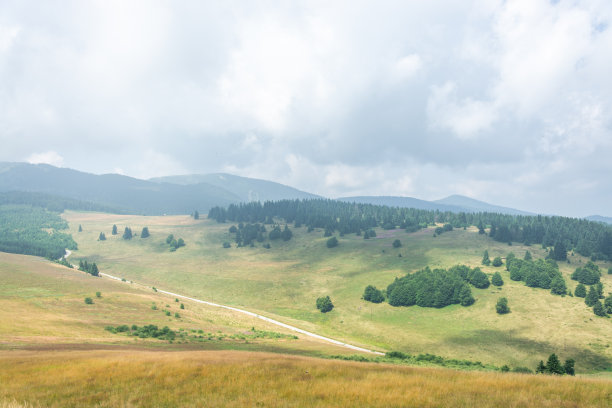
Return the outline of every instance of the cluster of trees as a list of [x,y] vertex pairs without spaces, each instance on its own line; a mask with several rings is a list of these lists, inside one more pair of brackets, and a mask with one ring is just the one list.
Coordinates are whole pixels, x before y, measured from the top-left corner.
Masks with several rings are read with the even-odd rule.
[[526,244],[540,244],[545,247],[554,247],[553,254],[555,260],[563,260],[564,250],[572,249],[582,255],[604,260],[612,260],[612,226],[582,219],[554,216],[533,216],[509,215],[494,213],[454,213],[341,202],[333,200],[315,199],[313,200],[285,200],[261,203],[257,202],[237,204],[233,204],[226,208],[215,207],[210,210],[208,216],[220,222],[259,222],[270,223],[274,217],[282,218],[288,223],[295,222],[313,228],[322,228],[343,233],[358,233],[375,227],[392,228],[403,228],[409,231],[438,223],[448,224],[454,228],[461,228],[474,225],[480,227],[480,232],[485,233],[485,226],[490,226],[489,236],[500,242],[518,242]]
[[[592,307],[595,315],[602,317],[612,314],[612,294],[604,298],[604,289],[601,280],[601,272],[599,266],[590,261],[584,267],[575,269],[570,278],[579,282],[574,291],[574,295],[585,299],[585,303],[588,307]],[[588,293],[586,287],[589,286]],[[600,301],[604,299],[603,303]]]
[[510,279],[516,281],[523,281],[527,286],[537,288],[550,289],[552,294],[560,295],[564,295],[568,292],[565,280],[559,270],[557,263],[551,259],[544,260],[540,259],[536,261],[516,258],[514,254],[510,252],[506,259],[506,268],[510,273]]
[[66,248],[76,251],[77,245],[71,235],[59,231],[68,229],[68,224],[61,218],[59,214],[42,208],[25,205],[0,205],[0,251],[21,254],[34,255],[56,260],[64,256]]
[[435,228],[434,233],[434,235],[440,235],[445,232],[448,232],[453,230],[453,228],[452,224],[448,223],[447,223],[442,226],[444,227],[439,227]]
[[434,307],[439,308],[454,304],[459,304],[466,306],[473,304],[475,300],[472,295],[470,284],[478,288],[487,288],[490,284],[488,277],[478,268],[472,269],[464,265],[457,265],[447,270],[443,269],[436,269],[432,270],[427,267],[424,269],[397,279],[387,287],[388,303],[393,306],[408,306],[417,305],[423,307]]
[[238,226],[233,225],[229,228],[229,232],[235,235],[234,239],[238,247],[250,246],[253,247],[255,242],[263,242],[267,239],[272,240],[282,239],[284,241],[289,241],[293,237],[293,233],[287,225],[282,229],[281,229],[280,225],[274,225],[268,234],[265,224],[256,223],[244,223],[240,222]]
[[[364,239],[374,238],[376,237],[376,233],[374,229],[372,228],[367,230],[365,230],[363,235]],[[362,232],[358,231],[357,230],[357,234],[359,234]]]
[[106,236],[105,236],[104,232],[100,232],[98,240],[100,241],[104,241],[106,240]]
[[330,311],[334,308],[334,306],[329,296],[324,296],[326,297],[321,297],[317,298],[316,302],[316,306],[318,310],[322,313],[326,313]]
[[545,374],[562,375],[566,374],[571,375],[575,375],[575,368],[574,370],[575,362],[573,359],[569,359],[564,362],[566,363],[562,365],[555,353],[554,353],[549,356],[546,365],[541,359],[536,369],[536,374]]
[[170,234],[166,239],[166,244],[170,245],[170,250],[171,252],[175,251],[179,248],[185,246],[185,242],[184,242],[183,238],[180,238],[176,239],[173,234]]
[[79,267],[78,269],[87,273],[93,276],[99,276],[99,270],[95,262],[90,264],[86,261],[80,260],[79,263]]
[[365,289],[363,296],[363,300],[369,301],[373,303],[380,303],[384,301],[385,297],[383,291],[378,289],[374,286],[372,285],[368,285]]

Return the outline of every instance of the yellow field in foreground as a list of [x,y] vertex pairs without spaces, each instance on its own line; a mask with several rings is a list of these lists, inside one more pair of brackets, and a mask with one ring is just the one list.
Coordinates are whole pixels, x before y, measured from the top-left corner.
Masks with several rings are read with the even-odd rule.
[[164,352],[160,351],[99,351],[39,352],[22,350],[4,353],[0,358],[0,401],[26,406],[69,407],[73,406],[130,407],[222,406],[227,407],[262,406],[317,406],[350,407],[354,406],[469,407],[608,407],[612,404],[612,384],[608,381],[576,378],[494,373],[464,372],[445,369],[401,367],[378,364],[323,360],[315,358],[235,351]]

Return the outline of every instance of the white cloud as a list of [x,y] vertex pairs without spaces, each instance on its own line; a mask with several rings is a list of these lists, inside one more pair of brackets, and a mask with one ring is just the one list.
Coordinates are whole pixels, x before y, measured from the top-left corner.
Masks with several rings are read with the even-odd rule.
[[488,130],[497,118],[497,113],[495,108],[491,103],[475,100],[469,97],[461,99],[457,97],[455,84],[448,82],[442,86],[433,86],[427,104],[427,113],[430,124],[434,129],[451,129],[460,139],[469,139],[477,136],[484,131]]
[[55,151],[49,151],[41,153],[33,153],[25,160],[29,163],[34,164],[48,164],[59,167],[62,167],[64,163],[64,158]]

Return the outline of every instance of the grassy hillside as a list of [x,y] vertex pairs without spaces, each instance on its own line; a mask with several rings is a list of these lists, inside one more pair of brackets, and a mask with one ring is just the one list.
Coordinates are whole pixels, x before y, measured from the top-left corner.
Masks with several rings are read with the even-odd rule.
[[[222,242],[232,240],[227,228],[232,224],[219,224],[206,220],[195,221],[187,217],[141,217],[69,212],[65,215],[80,249],[73,256],[73,262],[81,257],[97,262],[102,271],[142,283],[200,298],[243,307],[309,330],[362,345],[417,354],[427,352],[447,357],[481,361],[486,364],[535,367],[538,361],[555,352],[563,359],[575,358],[578,372],[609,370],[612,365],[610,343],[612,324],[609,319],[596,317],[580,298],[554,296],[545,290],[525,287],[523,283],[511,281],[504,268],[483,267],[489,275],[498,269],[506,282],[502,288],[472,289],[476,303],[468,308],[456,305],[440,309],[413,307],[394,308],[385,303],[375,304],[364,302],[361,296],[366,285],[371,284],[383,289],[396,277],[424,267],[446,267],[461,263],[478,267],[484,250],[488,249],[491,258],[513,251],[520,258],[528,248],[536,258],[546,255],[540,247],[502,244],[477,233],[476,229],[456,230],[434,238],[431,230],[408,234],[403,231],[379,231],[376,239],[365,240],[355,235],[341,237],[338,248],[327,249],[321,229],[308,233],[305,228],[293,229],[294,237],[290,242],[274,241],[271,248],[222,248]],[[126,225],[138,232],[146,225],[151,232],[151,238],[126,241],[109,233],[113,224],[117,224],[121,232]],[[576,282],[568,280],[570,273],[587,259],[570,255],[571,264],[562,264],[561,269],[572,292]],[[329,294],[337,308],[323,315],[315,309],[315,298]],[[164,239],[169,233],[183,238],[188,245],[171,253]],[[507,297],[512,313],[502,316],[495,313],[495,303],[500,296]],[[612,276],[603,275],[606,294],[612,287]],[[102,243],[96,240],[102,230],[110,238]],[[393,239],[400,239],[403,245],[399,250],[392,247]],[[75,231],[79,224],[83,225],[83,233]],[[605,271],[609,265],[601,263]]]
[[612,386],[609,381],[533,375],[467,372],[428,368],[414,368],[324,360],[264,353],[218,352],[73,351],[69,352],[19,351],[0,355],[0,407],[72,407],[91,406],[190,407],[194,406],[223,407],[263,406],[274,407],[338,407],[361,406],[386,407],[609,407],[612,402]]
[[[187,301],[177,302],[173,298],[134,283],[115,281],[92,276],[36,257],[0,253],[0,308],[3,312],[0,321],[0,350],[25,349],[53,350],[58,349],[92,349],[101,347],[140,349],[228,349],[262,350],[315,355],[346,354],[355,352],[307,338],[293,338],[295,333],[254,318],[229,311]],[[132,337],[124,333],[113,333],[104,329],[108,326],[135,325],[139,326],[156,325],[160,328],[167,326],[178,334],[173,342],[158,339]],[[93,298],[93,304],[89,305],[84,302],[85,297]],[[96,292],[101,292],[101,297],[96,297]]]

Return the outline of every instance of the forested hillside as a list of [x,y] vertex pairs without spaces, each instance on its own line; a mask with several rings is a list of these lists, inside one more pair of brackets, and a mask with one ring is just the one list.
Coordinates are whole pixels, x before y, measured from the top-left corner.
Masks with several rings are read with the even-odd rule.
[[[283,200],[275,202],[254,203],[231,205],[227,208],[215,207],[209,211],[209,217],[220,222],[230,221],[237,222],[257,222],[272,223],[274,217],[281,218],[288,223],[293,222],[315,228],[324,228],[329,231],[337,231],[341,234],[358,233],[379,226],[385,229],[401,228],[413,231],[435,223],[444,223],[453,228],[461,228],[473,225],[479,227],[481,233],[485,233],[485,228],[489,228],[489,236],[497,241],[510,243],[539,244],[546,247],[554,247],[560,254],[570,250],[593,259],[612,260],[612,227],[607,225],[582,219],[554,216],[539,216],[505,215],[497,213],[456,213],[370,205],[366,204],[347,203],[333,200]],[[561,255],[557,260],[565,259]]]
[[64,255],[66,249],[76,249],[77,245],[70,235],[60,232],[68,228],[67,222],[60,217],[58,213],[49,211],[42,208],[23,205],[0,205],[0,251],[21,254],[41,256],[53,259],[57,259]]

